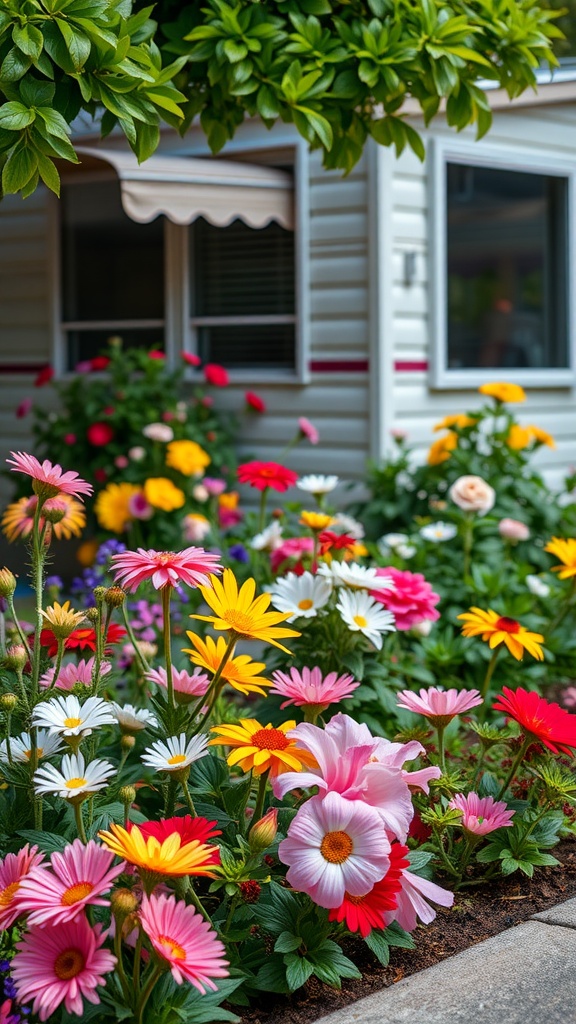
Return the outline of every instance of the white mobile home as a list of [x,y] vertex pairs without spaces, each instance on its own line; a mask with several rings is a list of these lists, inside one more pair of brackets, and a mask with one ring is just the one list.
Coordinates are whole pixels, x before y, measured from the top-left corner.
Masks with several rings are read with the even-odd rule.
[[15,418],[15,408],[31,390],[37,371],[49,363],[62,375],[97,353],[110,335],[122,335],[126,344],[163,345],[169,359],[177,360],[183,348],[230,369],[232,385],[218,392],[218,403],[239,409],[247,387],[261,394],[269,409],[264,416],[246,418],[241,441],[244,450],[272,460],[294,433],[296,416],[308,416],[321,432],[318,446],[302,445],[291,453],[290,464],[300,472],[335,472],[347,479],[362,479],[367,456],[378,457],[389,447],[390,430],[401,429],[426,450],[434,421],[476,403],[475,388],[486,380],[504,379],[524,384],[529,396],[521,416],[554,434],[558,446],[540,457],[553,482],[576,460],[576,314],[573,282],[576,272],[576,71],[564,69],[533,93],[513,102],[493,91],[494,126],[486,138],[476,143],[472,133],[457,134],[440,123],[425,131],[426,163],[372,145],[349,177],[322,170],[320,155],[311,153],[289,125],[270,130],[248,121],[218,161],[210,157],[200,132],[190,132],[183,140],[166,131],[159,154],[139,168],[119,138],[101,142],[89,128],[76,140],[84,149],[81,169],[66,173],[60,202],[41,188],[27,200],[7,196],[0,205],[0,433],[4,448],[29,448],[28,420]]

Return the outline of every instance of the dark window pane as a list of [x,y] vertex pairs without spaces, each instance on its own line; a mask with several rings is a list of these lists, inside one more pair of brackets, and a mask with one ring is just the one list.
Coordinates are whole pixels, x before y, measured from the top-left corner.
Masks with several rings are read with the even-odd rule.
[[64,321],[92,321],[132,319],[164,319],[164,274],[163,219],[159,218],[149,224],[134,223],[123,211],[120,198],[120,186],[116,180],[69,186],[63,189],[61,205],[62,213],[62,307]]
[[558,177],[457,164],[447,164],[448,365],[452,368],[560,368],[568,365],[567,322],[567,181]]
[[294,369],[295,356],[295,324],[274,325],[248,325],[207,327],[199,328],[198,332],[199,344],[199,353],[204,360],[220,363],[231,369],[245,367]]
[[124,348],[164,349],[164,337],[163,328],[148,328],[120,329],[112,331],[108,329],[85,331],[67,331],[67,349],[68,357],[67,370],[73,370],[79,362],[89,360],[101,354],[107,347],[108,338],[115,335],[122,337]]

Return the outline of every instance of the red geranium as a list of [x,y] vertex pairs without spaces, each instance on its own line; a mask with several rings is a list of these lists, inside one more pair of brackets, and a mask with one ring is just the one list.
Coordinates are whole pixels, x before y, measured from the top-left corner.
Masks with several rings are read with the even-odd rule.
[[390,866],[388,872],[381,881],[376,883],[366,895],[358,897],[345,893],[344,900],[340,906],[329,911],[329,921],[345,922],[347,928],[353,932],[360,932],[362,938],[366,938],[374,928],[379,929],[385,928],[385,913],[398,907],[396,895],[402,888],[401,879],[402,871],[410,867],[410,863],[406,857],[409,847],[393,842],[390,853]]
[[159,360],[165,359],[165,353],[160,350],[151,350],[148,354],[149,358]]
[[87,439],[92,445],[100,447],[105,446],[110,443],[114,436],[114,431],[111,425],[107,423],[99,421],[90,425],[87,431]]
[[339,550],[349,550],[355,547],[357,540],[349,535],[343,534],[337,534],[330,530],[326,530],[321,532],[318,536],[320,547],[320,554],[324,555],[332,549]]
[[298,478],[298,474],[276,462],[265,462],[256,460],[242,464],[238,468],[238,479],[240,483],[248,484],[261,491],[271,488],[282,493],[295,484]]
[[50,382],[54,375],[54,369],[49,365],[40,370],[34,382],[34,387],[40,387]]
[[90,366],[92,371],[100,371],[105,370],[108,366],[110,362],[110,358],[105,356],[100,356],[90,359]]
[[493,705],[493,709],[502,711],[512,718],[533,738],[555,753],[563,752],[572,756],[574,752],[571,748],[576,748],[576,715],[570,713],[555,703],[551,703],[542,698],[535,692],[519,688],[515,691],[503,686],[503,695],[499,696]]
[[200,357],[195,354],[182,351],[181,354],[182,359],[189,365],[195,367],[200,366],[202,361]]
[[218,364],[207,363],[204,367],[204,375],[206,382],[215,386],[225,386],[229,384],[229,375],[225,368]]
[[[65,650],[74,649],[96,651],[96,633],[93,627],[75,629],[65,641]],[[58,642],[52,630],[44,628],[40,635],[40,643],[42,647],[48,647],[48,657],[56,656],[58,648]],[[106,637],[106,646],[120,642],[126,635],[126,629],[114,623],[110,623]]]
[[245,393],[245,399],[247,406],[259,413],[263,413],[266,412],[266,405],[262,398],[250,390]]

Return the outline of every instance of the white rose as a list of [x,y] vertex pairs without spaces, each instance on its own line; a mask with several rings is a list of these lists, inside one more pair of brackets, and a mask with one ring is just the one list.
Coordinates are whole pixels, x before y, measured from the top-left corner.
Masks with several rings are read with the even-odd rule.
[[473,511],[483,515],[490,511],[494,505],[496,496],[493,488],[479,476],[465,475],[458,478],[449,490],[449,497],[458,507],[465,511]]

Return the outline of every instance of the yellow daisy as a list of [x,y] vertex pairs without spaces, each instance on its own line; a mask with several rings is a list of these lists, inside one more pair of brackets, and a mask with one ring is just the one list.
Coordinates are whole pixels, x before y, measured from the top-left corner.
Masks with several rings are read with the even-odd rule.
[[209,454],[197,443],[190,440],[178,440],[168,443],[166,450],[166,465],[186,476],[190,476],[202,472],[212,462]]
[[464,623],[462,631],[464,637],[481,636],[482,640],[488,641],[491,650],[504,643],[512,655],[518,660],[522,659],[525,650],[537,660],[541,661],[544,657],[541,645],[544,641],[543,635],[526,630],[519,622],[512,618],[499,616],[497,612],[490,609],[486,611],[473,606],[468,613],[464,613],[458,616]]
[[450,430],[447,434],[433,442],[428,452],[427,461],[430,466],[438,465],[449,459],[453,450],[457,448],[458,444],[458,435]]
[[477,419],[471,417],[466,414],[455,414],[444,417],[444,419],[434,425],[432,429],[436,432],[442,429],[450,429],[454,427],[461,429],[473,426],[477,423]]
[[148,478],[144,484],[144,495],[149,504],[154,507],[167,512],[180,508],[184,505],[186,500],[184,492],[175,486],[171,480],[165,477],[159,477],[155,478]]
[[151,872],[158,875],[177,876],[197,875],[213,877],[215,847],[196,840],[186,842],[178,832],[174,831],[165,838],[152,835],[145,836],[137,825],[132,825],[130,831],[115,823],[111,823],[109,831],[102,831],[97,834],[105,845],[118,856],[142,870]]
[[526,398],[526,394],[523,388],[516,384],[504,382],[493,382],[482,385],[477,390],[484,395],[495,398],[498,402],[507,403],[519,403],[524,402]]
[[240,498],[239,492],[232,491],[223,493],[218,496],[218,504],[221,508],[234,511],[238,506]]
[[559,579],[564,579],[576,576],[576,539],[569,538],[565,539],[553,537],[551,541],[545,546],[544,550],[558,558],[562,565],[552,567],[552,571],[557,572]]
[[209,741],[209,745],[221,745],[236,748],[228,755],[227,762],[230,766],[238,764],[244,772],[252,771],[258,776],[269,770],[272,778],[288,771],[300,772],[304,764],[308,766],[317,764],[306,751],[297,747],[295,741],[287,737],[286,733],[295,728],[295,721],[288,721],[275,728],[270,724],[263,726],[255,719],[241,719],[238,725],[225,725],[214,727],[210,730],[218,736]]
[[322,513],[303,510],[300,517],[300,523],[315,532],[319,532],[328,528],[334,521],[332,516]]
[[523,450],[531,443],[532,439],[530,428],[522,426],[518,424],[513,424],[510,429],[506,439],[508,446],[514,450]]
[[130,510],[130,500],[136,495],[142,493],[141,488],[134,484],[128,483],[110,483],[97,496],[94,509],[99,524],[103,529],[118,533],[123,533],[134,518]]
[[70,606],[70,601],[66,601],[62,605],[56,602],[41,613],[57,639],[66,639],[79,625],[85,618],[85,612],[75,612]]
[[[257,693],[263,696],[267,695],[264,686],[270,686],[271,682],[259,674],[266,668],[264,663],[255,662],[247,655],[239,655],[229,659],[226,663],[222,672],[222,678],[234,688],[245,695],[252,693]],[[202,638],[191,632],[186,633],[195,650],[183,648],[183,653],[187,653],[194,664],[204,668],[213,674],[217,671],[222,661],[227,645],[225,637],[218,637],[216,642],[212,637]]]
[[551,434],[536,425],[529,425],[526,429],[530,430],[533,437],[536,441],[551,448],[556,448],[555,440]]
[[254,639],[269,643],[290,654],[291,652],[278,641],[282,638],[301,636],[298,631],[277,626],[291,617],[289,613],[271,612],[267,611],[271,601],[271,594],[262,594],[255,598],[256,582],[250,577],[239,590],[235,576],[230,569],[226,569],[221,580],[215,575],[210,576],[211,586],[200,586],[199,589],[205,601],[215,614],[210,616],[196,614],[189,617],[212,623],[214,629],[221,631],[228,631],[235,637],[245,639]]

